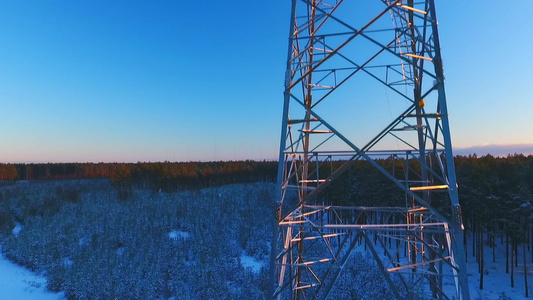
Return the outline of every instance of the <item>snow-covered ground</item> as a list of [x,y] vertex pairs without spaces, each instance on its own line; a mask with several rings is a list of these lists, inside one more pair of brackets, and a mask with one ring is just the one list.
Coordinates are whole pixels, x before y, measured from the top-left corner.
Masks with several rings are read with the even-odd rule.
[[[529,291],[529,295],[526,299],[525,292],[525,283],[523,253],[523,245],[518,246],[518,266],[514,266],[514,289],[511,285],[511,268],[509,265],[509,273],[506,273],[506,254],[505,244],[501,244],[500,238],[496,238],[495,261],[493,263],[493,250],[489,246],[485,246],[484,251],[484,271],[483,290],[480,289],[480,276],[478,264],[475,257],[472,256],[472,241],[469,237],[467,244],[468,257],[467,258],[467,268],[470,294],[472,300],[511,300],[529,299],[533,298],[533,260],[532,253],[533,249],[528,251],[526,246],[527,275]],[[444,289],[449,295],[453,294],[454,287],[451,278],[447,278],[449,279],[445,284]],[[383,253],[382,247],[376,245],[379,254]]]
[[173,240],[177,240],[180,238],[186,240],[189,238],[189,233],[185,231],[175,230],[171,230],[168,234],[169,239]]
[[[479,290],[480,284],[480,275],[478,269],[478,265],[475,259],[472,255],[471,241],[467,242],[468,250],[467,266],[469,277],[469,283],[471,294],[471,299],[490,300],[494,299],[524,299],[533,298],[532,292],[533,282],[533,264],[531,260],[531,252],[526,250],[526,256],[528,272],[528,276],[529,297],[525,298],[525,282],[523,258],[523,248],[520,244],[518,251],[518,267],[514,267],[514,279],[515,287],[511,288],[511,276],[509,267],[509,274],[505,273],[505,266],[506,262],[505,253],[505,244],[501,244],[499,239],[496,239],[496,262],[492,260],[493,253],[491,248],[485,246],[484,253],[484,268],[485,272],[484,279],[484,286],[483,290]],[[503,295],[509,298],[504,298]]]
[[13,235],[18,236],[19,233],[22,229],[22,224],[18,223],[20,222],[15,222],[15,226],[12,231]]
[[0,299],[7,300],[17,300],[21,299],[28,300],[48,300],[65,299],[64,294],[62,293],[53,293],[46,290],[46,279],[43,277],[35,274],[28,270],[9,261],[2,255],[0,255]]
[[259,261],[253,257],[248,255],[243,251],[243,252],[240,257],[241,265],[245,268],[250,268],[254,273],[258,274],[263,266],[263,262]]

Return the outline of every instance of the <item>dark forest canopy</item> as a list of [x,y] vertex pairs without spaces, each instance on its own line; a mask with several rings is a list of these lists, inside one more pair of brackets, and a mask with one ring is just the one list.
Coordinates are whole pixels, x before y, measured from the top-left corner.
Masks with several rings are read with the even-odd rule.
[[[193,162],[149,162],[127,163],[30,163],[0,164],[0,180],[41,180],[91,178],[108,178],[114,181],[128,181],[144,185],[151,185],[158,181],[179,181],[184,187],[197,182],[202,182],[206,185],[217,185],[229,183],[263,181],[275,181],[277,168],[277,162],[271,161],[258,161],[247,160],[243,161]],[[530,173],[533,163],[533,155],[525,156],[520,154],[510,155],[506,157],[494,157],[490,155],[479,157],[475,155],[465,156],[456,156],[455,161],[459,183],[464,179],[469,179],[473,176],[480,180],[496,176],[503,176],[505,180],[517,181],[520,177]],[[354,163],[356,169],[368,169],[364,160]],[[497,186],[485,187],[490,190],[499,188]],[[380,160],[382,164],[388,160]]]
[[[90,178],[108,178],[113,182],[126,183],[147,188],[169,190],[217,186],[225,184],[264,181],[274,182],[276,178],[277,162],[271,161],[246,161],[189,162],[87,163],[74,163],[0,164],[0,180],[42,180]],[[490,155],[479,157],[475,155],[463,156],[456,156],[455,161],[460,193],[466,200],[480,193],[489,193],[494,196],[503,193],[502,190],[510,190],[505,193],[521,194],[530,192],[533,176],[533,155],[526,156],[519,154],[502,157],[494,157]],[[369,167],[365,161],[354,162],[354,169],[358,170],[358,180],[365,181],[365,174],[375,178],[381,176]],[[380,164],[387,164],[387,159],[380,160]]]
[[274,181],[277,168],[277,162],[257,161],[245,160],[247,161],[209,162],[165,162],[147,163],[143,162],[133,163],[50,163],[28,164],[0,164],[0,180],[40,180],[73,179],[108,178],[113,182],[127,183],[145,187],[173,190],[183,188],[197,188],[234,183],[241,183],[261,181]]

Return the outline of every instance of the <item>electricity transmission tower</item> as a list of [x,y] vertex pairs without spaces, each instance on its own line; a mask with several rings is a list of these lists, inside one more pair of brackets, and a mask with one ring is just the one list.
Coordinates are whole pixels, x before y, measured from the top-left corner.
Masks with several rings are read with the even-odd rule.
[[[278,189],[277,233],[272,242],[271,273],[271,294],[274,299],[326,299],[331,296],[348,265],[352,252],[368,248],[395,299],[469,299],[461,214],[457,191],[436,14],[434,1],[394,0],[355,1],[331,0],[292,0],[291,16],[278,173]],[[357,164],[375,170],[392,186],[396,186],[399,196],[377,201],[354,196],[361,187],[336,184],[340,178],[358,170],[351,167]],[[328,198],[332,191],[346,195],[341,205]]]

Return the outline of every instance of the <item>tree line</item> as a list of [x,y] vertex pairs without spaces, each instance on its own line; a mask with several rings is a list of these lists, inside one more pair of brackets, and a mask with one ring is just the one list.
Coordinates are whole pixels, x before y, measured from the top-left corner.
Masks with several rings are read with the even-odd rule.
[[42,180],[75,179],[108,178],[118,186],[135,186],[157,190],[171,191],[219,186],[227,184],[257,182],[274,182],[276,177],[277,162],[244,160],[245,161],[191,162],[159,162],[153,163],[149,162],[127,163],[58,163],[14,164],[0,164],[0,180]]

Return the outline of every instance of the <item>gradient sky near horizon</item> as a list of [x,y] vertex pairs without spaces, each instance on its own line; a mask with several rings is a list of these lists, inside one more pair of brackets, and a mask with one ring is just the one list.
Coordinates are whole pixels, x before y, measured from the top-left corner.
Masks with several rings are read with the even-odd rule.
[[[259,1],[102,1],[36,1],[0,1],[0,162],[77,162],[202,161],[277,158],[281,123],[282,99],[290,8],[289,0]],[[459,149],[486,146],[511,147],[518,144],[524,149],[533,149],[533,103],[530,90],[533,86],[533,60],[530,53],[533,45],[530,5],[529,0],[483,1],[437,0],[437,11],[444,64],[453,143]]]

